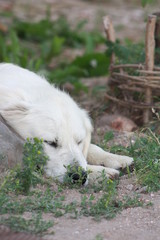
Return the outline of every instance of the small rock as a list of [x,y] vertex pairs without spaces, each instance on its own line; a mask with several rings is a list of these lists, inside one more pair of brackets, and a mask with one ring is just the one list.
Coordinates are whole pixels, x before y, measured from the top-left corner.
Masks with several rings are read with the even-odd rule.
[[141,188],[135,191],[138,193],[146,193],[147,191],[147,186],[145,186]]
[[136,130],[137,126],[132,120],[126,117],[119,115],[115,114],[111,115],[106,114],[104,115],[103,115],[99,121],[98,125],[101,126],[108,125],[113,129],[119,131],[126,131],[131,132],[135,130]]
[[4,171],[6,169],[14,167],[17,163],[22,163],[23,147],[24,142],[18,134],[10,127],[5,123],[4,119],[0,116],[0,157],[0,173]]
[[126,187],[127,190],[132,191],[134,187],[132,184],[128,184]]

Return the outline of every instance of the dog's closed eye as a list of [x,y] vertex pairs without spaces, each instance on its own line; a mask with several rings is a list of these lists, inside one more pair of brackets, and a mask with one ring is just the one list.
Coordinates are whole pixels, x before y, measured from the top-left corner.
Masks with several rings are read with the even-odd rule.
[[79,145],[82,143],[82,140],[81,140],[76,143]]
[[59,147],[58,146],[58,140],[56,138],[54,141],[50,141],[44,140],[44,142],[45,142],[51,146],[55,148]]

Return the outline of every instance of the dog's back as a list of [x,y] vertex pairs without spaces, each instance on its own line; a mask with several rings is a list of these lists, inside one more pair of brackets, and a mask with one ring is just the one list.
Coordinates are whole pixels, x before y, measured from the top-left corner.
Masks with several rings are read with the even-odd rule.
[[6,89],[6,91],[14,93],[19,96],[20,91],[22,96],[22,93],[24,97],[29,98],[26,100],[36,100],[35,97],[38,101],[39,100],[43,97],[46,92],[49,94],[49,93],[52,89],[47,81],[42,77],[41,77],[34,73],[28,70],[12,64],[11,64],[4,63],[0,64],[0,85],[1,93]]

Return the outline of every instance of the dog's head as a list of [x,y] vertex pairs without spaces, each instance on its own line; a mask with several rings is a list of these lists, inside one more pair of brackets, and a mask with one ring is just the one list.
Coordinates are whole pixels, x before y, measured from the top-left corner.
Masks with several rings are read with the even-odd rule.
[[66,166],[79,166],[83,168],[85,173],[87,169],[87,162],[86,160],[91,137],[92,127],[91,122],[86,112],[78,107],[76,103],[65,93],[59,91],[57,96],[52,99],[46,99],[46,102],[36,103],[30,102],[25,100],[25,98],[19,98],[18,101],[13,102],[1,111],[2,115],[13,128],[24,138],[34,138],[32,137],[42,138],[44,142],[44,149],[49,157],[48,163],[46,167],[46,173],[54,178],[56,178],[60,181],[63,182],[65,176],[67,171]]

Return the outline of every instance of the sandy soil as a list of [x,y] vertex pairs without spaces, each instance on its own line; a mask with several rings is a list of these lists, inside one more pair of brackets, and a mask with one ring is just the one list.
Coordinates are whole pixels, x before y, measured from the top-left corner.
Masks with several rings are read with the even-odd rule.
[[[61,14],[66,14],[71,24],[73,25],[83,19],[87,19],[89,23],[85,26],[87,30],[94,29],[103,33],[102,16],[110,14],[116,30],[116,36],[122,39],[129,38],[135,41],[144,39],[144,35],[145,25],[144,20],[148,13],[156,11],[157,6],[151,6],[144,9],[137,3],[130,3],[126,0],[101,1],[63,0],[17,0],[13,1],[5,0],[0,2],[0,9],[1,11],[7,8],[12,8],[15,14],[23,19],[38,20],[44,16],[46,11],[46,5],[50,6],[53,20],[55,19]],[[147,202],[152,201],[154,205],[146,208],[139,207],[135,208],[129,208],[125,210],[115,218],[111,220],[102,220],[99,222],[95,222],[92,218],[82,217],[75,220],[70,218],[64,217],[54,219],[54,227],[49,231],[54,231],[54,234],[45,236],[44,239],[52,239],[56,240],[65,239],[73,240],[77,239],[82,240],[100,240],[102,239],[117,240],[121,239],[126,240],[160,240],[160,192],[147,194],[141,193],[141,197]],[[128,178],[122,178],[119,187],[119,193],[121,196],[125,194],[132,195],[136,185],[134,178],[126,179]],[[76,198],[76,192],[72,193],[68,192],[70,198]],[[45,214],[43,218],[50,219],[54,218],[49,214]]]
[[[109,220],[104,220],[104,219],[99,222],[95,222],[94,220],[90,218],[82,217],[76,220],[64,217],[55,220],[55,224],[53,230],[55,234],[44,237],[44,239],[52,239],[57,240],[64,239],[75,240],[73,239],[86,240],[102,239],[117,240],[121,239],[126,240],[143,240],[141,239],[150,240],[159,240],[160,232],[160,192],[152,194],[143,196],[147,201],[153,201],[153,207],[143,208],[139,207],[135,208],[130,208],[123,210],[121,214],[117,215],[115,219]],[[132,184],[124,186],[123,188],[127,187],[129,188]],[[124,185],[127,181],[121,183]]]

